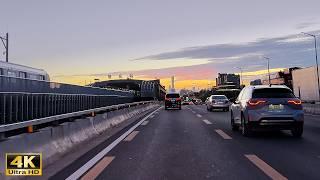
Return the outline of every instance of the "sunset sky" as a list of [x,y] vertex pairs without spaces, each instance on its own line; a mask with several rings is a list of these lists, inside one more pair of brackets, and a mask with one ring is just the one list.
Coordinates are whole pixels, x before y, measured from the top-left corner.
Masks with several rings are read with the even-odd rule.
[[[295,66],[305,67],[314,65],[314,58],[313,39],[302,35],[301,31],[313,33],[320,36],[320,0],[270,0],[266,1],[246,0],[226,0],[222,1],[214,0],[132,0],[128,1],[120,0],[98,0],[94,1],[76,0],[63,1],[59,0],[52,1],[36,0],[21,1],[15,0],[1,1],[0,21],[0,36],[4,36],[7,31],[10,35],[10,62],[46,69],[54,81],[81,84],[92,82],[96,79],[105,80],[108,74],[117,79],[120,73],[124,77],[132,73],[136,79],[149,79],[160,78],[162,83],[168,86],[170,76],[175,75],[178,89],[195,87],[204,88],[215,84],[215,78],[218,72],[225,73],[239,73],[238,66],[244,69],[244,79],[246,83],[255,78],[263,77],[266,72],[266,61],[261,57],[266,56],[271,58],[271,64],[272,72],[278,71],[284,68]],[[4,48],[0,45],[0,60],[6,59],[3,54]]]

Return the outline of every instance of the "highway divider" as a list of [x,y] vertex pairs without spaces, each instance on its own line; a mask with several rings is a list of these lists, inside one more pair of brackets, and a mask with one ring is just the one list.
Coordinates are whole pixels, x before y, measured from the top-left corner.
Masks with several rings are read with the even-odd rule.
[[[117,125],[132,118],[140,118],[144,116],[149,112],[160,106],[159,102],[149,101],[144,102],[124,104],[116,106],[112,106],[84,112],[87,113],[92,113],[92,116],[79,118],[69,122],[65,122],[56,126],[47,127],[31,133],[26,133],[6,138],[0,141],[0,179],[9,178],[4,175],[5,169],[5,153],[42,153],[43,165],[45,167],[59,159],[65,154],[82,143],[100,135],[100,134]],[[111,111],[104,111],[108,109]],[[33,123],[40,123],[37,121]]]

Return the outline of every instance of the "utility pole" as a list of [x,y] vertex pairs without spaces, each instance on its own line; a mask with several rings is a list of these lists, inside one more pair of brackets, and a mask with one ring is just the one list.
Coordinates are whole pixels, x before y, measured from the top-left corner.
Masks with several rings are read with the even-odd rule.
[[269,57],[265,57],[263,58],[267,60],[267,63],[268,73],[269,85],[271,85],[271,81],[270,70],[270,58]]
[[6,56],[6,62],[10,61],[8,60],[8,56],[9,52],[8,53],[9,49],[9,35],[10,34],[6,33],[6,37],[5,38],[0,36],[0,38],[4,46],[6,51],[5,50]]
[[302,34],[310,36],[314,38],[314,41],[315,45],[314,43],[315,53],[316,66],[317,74],[317,80],[318,88],[319,102],[320,100],[320,90],[319,75],[319,68],[317,54],[317,40],[316,35],[308,33],[302,32]]

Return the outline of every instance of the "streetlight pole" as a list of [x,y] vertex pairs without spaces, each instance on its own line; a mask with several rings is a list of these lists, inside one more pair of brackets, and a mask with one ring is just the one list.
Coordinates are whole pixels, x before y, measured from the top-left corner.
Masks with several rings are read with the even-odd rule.
[[8,54],[9,48],[8,50],[9,46],[9,35],[10,34],[6,33],[6,37],[5,38],[0,36],[0,38],[6,50],[5,54],[6,52],[6,62],[10,61],[8,59]]
[[270,70],[270,58],[269,57],[265,57],[263,58],[267,60],[267,63],[268,73],[269,85],[271,85],[271,81]]
[[319,68],[318,64],[317,51],[317,40],[316,35],[303,32],[302,33],[302,34],[310,36],[314,38],[314,42],[315,46],[314,44],[315,52],[316,65],[317,75],[317,80],[318,88],[319,102],[320,100],[320,90],[319,75]]

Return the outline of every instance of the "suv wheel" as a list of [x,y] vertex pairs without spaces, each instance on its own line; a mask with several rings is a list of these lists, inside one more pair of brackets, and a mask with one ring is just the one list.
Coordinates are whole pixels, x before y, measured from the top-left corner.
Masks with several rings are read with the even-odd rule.
[[294,137],[298,137],[298,138],[302,136],[303,132],[303,125],[300,125],[296,126],[293,130],[292,128],[291,132]]
[[231,126],[233,131],[237,131],[239,128],[239,126],[234,123],[234,118],[232,110],[231,113]]
[[241,127],[242,131],[241,131],[243,136],[245,136],[247,137],[251,136],[251,130],[249,126],[245,123],[245,120],[242,114],[241,116]]

